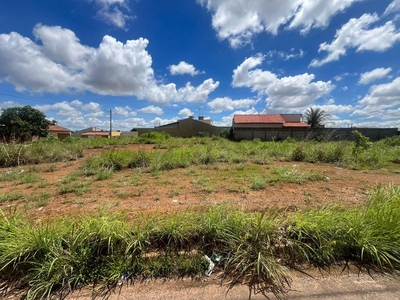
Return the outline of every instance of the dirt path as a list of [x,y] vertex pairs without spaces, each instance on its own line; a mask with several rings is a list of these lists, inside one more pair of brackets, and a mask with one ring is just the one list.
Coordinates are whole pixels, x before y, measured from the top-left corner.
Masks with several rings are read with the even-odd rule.
[[[373,300],[380,299],[391,300],[400,299],[400,278],[384,276],[376,274],[372,277],[366,273],[349,273],[341,275],[337,274],[326,275],[318,274],[314,274],[314,278],[307,277],[295,273],[292,289],[284,299],[300,299],[304,300],[311,299],[322,299],[331,300],[338,299],[357,300],[366,299]],[[134,285],[125,285],[121,288],[118,288],[109,295],[107,299],[112,300],[140,300],[144,299],[153,300],[167,300],[174,299],[197,300],[203,299],[208,300],[226,299],[235,300],[243,300],[248,299],[249,293],[248,288],[244,286],[235,287],[227,294],[227,288],[219,285],[219,280],[212,276],[206,281],[200,281],[184,280],[163,282],[157,281],[146,283],[138,283]],[[67,296],[66,300],[87,300],[92,299],[89,290]],[[252,300],[266,299],[263,295],[252,295]],[[269,294],[270,299],[275,299],[274,294]]]

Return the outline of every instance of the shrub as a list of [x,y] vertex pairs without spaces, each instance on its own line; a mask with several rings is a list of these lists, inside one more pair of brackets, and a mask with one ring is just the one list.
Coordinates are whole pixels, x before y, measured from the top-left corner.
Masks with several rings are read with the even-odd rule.
[[303,146],[299,144],[300,145],[297,145],[293,152],[291,156],[291,160],[296,161],[303,161],[305,158],[305,154],[303,148]]

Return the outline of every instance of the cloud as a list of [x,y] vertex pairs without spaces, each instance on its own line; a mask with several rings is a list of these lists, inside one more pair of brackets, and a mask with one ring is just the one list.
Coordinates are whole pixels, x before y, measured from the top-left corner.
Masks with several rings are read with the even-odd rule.
[[296,53],[294,52],[294,48],[292,48],[290,52],[286,52],[274,50],[270,50],[266,55],[266,56],[271,58],[275,56],[277,56],[284,60],[285,61],[292,59],[298,58],[302,58],[304,56],[305,52],[301,49],[300,48],[298,53]]
[[115,107],[113,111],[114,114],[119,115],[125,117],[129,117],[136,116],[137,114],[136,112],[132,111],[130,107],[126,106],[124,107]]
[[87,0],[91,2],[92,1],[96,3],[99,8],[97,14],[99,18],[106,23],[110,24],[122,29],[127,29],[126,24],[127,20],[135,18],[124,13],[120,9],[120,7],[123,8],[129,12],[129,8],[128,6],[129,0]]
[[180,110],[178,114],[186,118],[190,117],[188,116],[193,116],[194,114],[190,109],[186,108],[185,108],[181,110]]
[[265,57],[259,54],[258,55],[248,58],[233,71],[232,87],[249,87],[253,92],[257,92],[259,96],[267,95],[267,109],[280,110],[310,106],[316,100],[332,91],[335,87],[330,81],[326,82],[321,81],[313,82],[315,75],[306,73],[299,75],[279,78],[271,72],[259,69],[255,69],[256,66],[261,65]]
[[4,109],[14,107],[19,107],[23,106],[23,105],[17,102],[11,101],[5,101],[0,103],[0,109]]
[[147,124],[147,125],[143,127],[154,127],[168,124],[173,123],[179,120],[178,119],[178,118],[167,119],[163,119],[156,117],[158,118],[156,118],[148,123]]
[[225,97],[223,98],[217,98],[207,104],[210,108],[213,113],[220,113],[224,111],[231,111],[235,109],[242,108],[248,108],[255,105],[260,101],[258,100],[249,99],[233,100],[229,97]]
[[37,105],[33,106],[34,108],[44,112],[56,111],[56,114],[60,116],[69,117],[76,117],[81,116],[83,115],[81,111],[79,110],[82,108],[83,104],[81,101],[77,100],[70,101],[72,102],[64,101],[60,102],[49,105]]
[[30,90],[41,93],[47,92],[57,94],[89,91],[95,94],[117,96],[135,96],[140,100],[145,99],[152,103],[167,104],[174,102],[204,102],[208,100],[208,95],[220,85],[209,78],[197,87],[193,86],[188,82],[183,88],[177,88],[174,83],[164,84],[159,84],[155,78],[152,67],[152,58],[146,49],[150,41],[146,39],[129,40],[123,43],[110,36],[105,36],[97,49],[80,44],[79,40],[72,31],[58,26],[51,27],[39,24],[33,29],[36,39],[42,41],[41,45],[15,32],[8,34],[0,34],[0,79],[14,85],[18,91]]
[[316,108],[320,108],[320,109],[325,111],[327,114],[332,115],[336,114],[349,113],[353,112],[355,108],[351,105],[342,105],[330,104],[327,104],[323,105],[314,105],[311,107]]
[[[74,32],[68,29],[62,28],[59,26],[46,26],[38,23],[33,29],[33,33],[36,40],[40,40],[43,45],[39,48],[42,56],[47,59],[57,64],[65,64],[69,69],[76,70],[82,69],[82,64],[86,63],[87,59],[92,55],[95,49],[80,44],[80,40],[76,36]],[[32,45],[28,47],[28,49],[34,46]]]
[[188,74],[192,76],[194,76],[205,72],[201,72],[197,70],[196,69],[194,66],[183,61],[182,61],[177,65],[171,65],[167,68],[170,70],[171,75],[179,75]]
[[91,102],[90,103],[82,106],[82,109],[85,110],[93,112],[97,112],[102,110],[103,109],[101,105],[99,103]]
[[206,7],[212,14],[212,25],[221,40],[228,39],[233,48],[240,47],[251,42],[253,36],[264,31],[277,35],[279,28],[283,25],[287,25],[287,29],[298,29],[304,34],[308,32],[311,28],[319,28],[328,26],[332,16],[343,11],[359,0],[316,1],[314,0],[288,0],[286,1],[276,0],[197,0],[197,2]]
[[400,0],[394,0],[386,9],[384,13],[384,15],[388,15],[388,14],[400,12]]
[[390,83],[383,84],[377,85],[373,85],[369,90],[369,94],[359,101],[359,104],[363,105],[372,106],[380,108],[386,108],[395,106],[400,105],[400,77],[398,77]]
[[392,69],[390,68],[377,68],[369,72],[362,73],[360,77],[359,83],[365,85],[373,81],[380,79],[384,77],[392,71]]
[[396,30],[396,28],[392,21],[387,22],[382,26],[369,29],[372,24],[376,23],[379,19],[378,14],[363,14],[359,19],[353,18],[335,33],[335,38],[331,44],[325,42],[320,45],[318,52],[327,51],[328,55],[323,60],[314,59],[310,64],[311,67],[318,67],[330,62],[339,60],[340,56],[346,55],[346,51],[350,48],[356,48],[356,52],[367,51],[384,52],[393,46],[396,42],[400,40],[400,32]]
[[153,105],[149,106],[148,106],[138,110],[140,112],[144,113],[153,114],[162,115],[164,113],[162,108],[153,106]]

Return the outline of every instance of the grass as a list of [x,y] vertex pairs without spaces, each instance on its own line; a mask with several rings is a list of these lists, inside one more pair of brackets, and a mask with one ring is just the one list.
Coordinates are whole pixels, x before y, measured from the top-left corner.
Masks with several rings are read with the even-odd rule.
[[49,192],[41,192],[43,193],[34,194],[30,195],[25,198],[26,206],[25,204],[26,209],[43,207],[47,205],[49,202],[51,197],[51,193]]
[[24,196],[24,194],[22,192],[18,191],[16,192],[11,192],[3,194],[0,194],[0,203],[2,203],[8,201],[15,201],[23,198]]
[[[169,214],[139,214],[128,219],[125,215],[99,212],[98,216],[88,216],[61,218],[51,221],[32,221],[17,214],[0,217],[0,279],[4,281],[17,280],[17,286],[27,292],[27,298],[45,298],[51,295],[60,295],[91,283],[115,286],[121,274],[130,274],[130,278],[156,278],[190,276],[199,277],[208,268],[203,254],[217,253],[223,257],[218,267],[222,272],[222,280],[227,283],[229,289],[239,284],[248,285],[250,298],[253,293],[267,294],[271,292],[279,297],[287,293],[291,283],[289,269],[307,265],[327,267],[348,262],[373,267],[387,273],[400,268],[400,186],[377,186],[371,191],[368,203],[362,206],[345,209],[339,206],[331,206],[292,213],[285,216],[279,210],[267,210],[263,212],[247,213],[224,206],[195,211],[185,211]],[[48,194],[43,194],[42,198],[48,198]],[[75,200],[78,205],[82,200]]]
[[[301,161],[311,163],[330,163],[338,166],[359,169],[386,168],[396,173],[400,151],[400,139],[392,138],[373,143],[367,147],[352,151],[355,146],[353,142],[303,142],[289,141],[264,143],[259,140],[236,143],[218,138],[177,139],[148,135],[141,139],[139,143],[156,142],[154,152],[134,151],[115,148],[121,141],[77,141],[73,139],[60,143],[56,141],[48,142],[48,149],[44,149],[44,144],[32,144],[24,148],[13,145],[3,147],[0,162],[9,169],[2,169],[0,179],[5,188],[16,183],[34,185],[42,190],[51,184],[41,181],[35,170],[41,170],[35,165],[23,169],[22,164],[48,162],[47,173],[57,169],[56,161],[68,161],[84,154],[82,149],[104,148],[103,154],[83,159],[80,170],[72,172],[55,184],[57,192],[42,191],[28,195],[18,192],[0,194],[0,202],[23,200],[27,209],[47,206],[50,198],[71,193],[76,195],[70,203],[78,205],[97,201],[96,194],[93,201],[86,198],[91,184],[97,180],[99,185],[113,182],[116,197],[103,206],[97,216],[60,217],[54,220],[30,220],[26,215],[10,212],[0,218],[0,281],[11,283],[26,292],[26,298],[45,298],[51,295],[61,296],[70,291],[89,284],[115,286],[122,273],[131,274],[131,279],[190,276],[201,277],[207,267],[203,254],[219,253],[223,258],[218,267],[229,288],[239,284],[248,285],[250,294],[271,292],[279,296],[286,292],[291,282],[288,270],[301,266],[327,267],[348,262],[370,266],[386,272],[400,269],[400,188],[395,186],[380,186],[369,192],[369,201],[365,206],[346,208],[333,206],[294,212],[269,210],[264,212],[247,213],[224,206],[165,214],[158,213],[129,215],[105,213],[108,209],[119,206],[123,200],[133,197],[139,202],[143,195],[147,182],[154,182],[167,188],[166,196],[173,198],[185,193],[177,184],[181,179],[170,176],[170,170],[179,169],[176,173],[187,177],[195,191],[205,197],[217,190],[223,190],[245,197],[249,192],[268,189],[268,185],[277,182],[303,184],[308,181],[326,180],[325,174],[293,166],[275,167],[269,165],[274,161]],[[303,195],[307,202],[312,200],[311,192]],[[153,201],[160,201],[162,197],[158,193]],[[33,157],[26,158],[28,149]],[[327,192],[332,188],[325,184]]]

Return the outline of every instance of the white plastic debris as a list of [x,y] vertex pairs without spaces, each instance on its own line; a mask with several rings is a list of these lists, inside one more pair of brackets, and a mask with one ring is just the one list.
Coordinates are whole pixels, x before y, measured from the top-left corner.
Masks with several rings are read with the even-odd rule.
[[128,278],[128,274],[123,274],[118,281],[118,285],[122,285],[127,279]]
[[211,258],[206,255],[204,256],[207,261],[209,264],[208,270],[205,271],[205,275],[208,277],[210,276],[215,266],[215,264],[211,259]]

